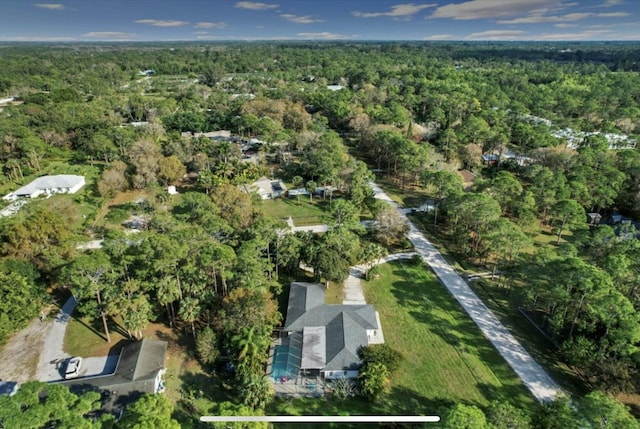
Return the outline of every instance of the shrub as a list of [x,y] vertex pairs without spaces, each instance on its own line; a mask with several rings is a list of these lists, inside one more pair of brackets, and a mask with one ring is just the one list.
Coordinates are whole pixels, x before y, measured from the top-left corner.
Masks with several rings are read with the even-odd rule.
[[365,366],[372,363],[379,363],[384,364],[387,369],[391,372],[396,371],[403,358],[401,353],[392,348],[387,344],[374,344],[369,346],[361,347],[358,351],[358,356]]

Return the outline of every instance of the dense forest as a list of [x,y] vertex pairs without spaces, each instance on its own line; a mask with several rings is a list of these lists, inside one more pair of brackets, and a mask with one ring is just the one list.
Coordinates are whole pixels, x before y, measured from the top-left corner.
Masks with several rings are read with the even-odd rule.
[[[373,261],[406,245],[406,228],[386,206],[374,200],[369,184],[375,175],[402,197],[430,198],[434,210],[410,215],[467,266],[493,274],[486,284],[506,302],[514,316],[535,323],[555,354],[572,370],[580,393],[595,391],[574,406],[558,400],[532,416],[535,427],[567,427],[571,420],[595,421],[591,411],[598,406],[626,414],[603,393],[638,395],[640,388],[640,240],[640,149],[635,144],[640,134],[640,48],[637,43],[301,43],[0,45],[0,96],[10,99],[0,109],[0,190],[3,195],[44,174],[83,174],[88,185],[80,194],[32,201],[14,215],[0,218],[0,339],[4,341],[38,314],[51,294],[70,290],[79,301],[79,312],[98,322],[108,340],[112,321],[119,320],[131,338],[138,338],[149,322],[159,320],[191,337],[202,364],[230,363],[234,370],[228,385],[229,402],[218,407],[261,413],[272,395],[263,376],[271,334],[284,320],[277,303],[285,283],[299,275],[300,264],[313,268],[315,281],[344,281],[352,264]],[[284,220],[267,215],[262,201],[238,188],[263,176],[277,176],[326,203],[327,234],[284,234]],[[244,162],[248,152],[235,142],[213,140],[200,134],[224,129],[244,140],[260,138],[251,148],[256,162]],[[145,219],[142,234],[124,235],[121,226],[133,213]],[[484,411],[461,405],[448,410],[449,428],[459,420]],[[119,202],[118,197],[134,190],[149,195],[144,202]],[[486,414],[496,428],[499,413],[518,413],[496,403]],[[103,238],[102,249],[80,251],[77,244]],[[182,191],[179,199],[172,199],[165,187],[174,184]],[[334,195],[314,196],[318,187],[335,187]],[[464,183],[459,170],[474,176],[473,184]],[[362,219],[374,220],[373,231],[361,227]]]

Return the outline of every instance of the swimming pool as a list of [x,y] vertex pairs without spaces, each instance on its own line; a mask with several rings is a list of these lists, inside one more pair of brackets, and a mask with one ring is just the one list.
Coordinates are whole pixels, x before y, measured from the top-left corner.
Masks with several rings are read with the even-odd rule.
[[288,345],[279,345],[274,347],[271,376],[274,380],[280,381],[283,377],[290,378],[295,378],[298,372],[299,368],[300,357],[297,354],[297,349]]

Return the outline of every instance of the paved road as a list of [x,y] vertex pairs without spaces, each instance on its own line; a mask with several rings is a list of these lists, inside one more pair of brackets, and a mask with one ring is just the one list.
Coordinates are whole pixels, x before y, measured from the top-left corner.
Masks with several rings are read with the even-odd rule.
[[385,201],[395,207],[407,221],[410,227],[408,237],[425,262],[429,265],[441,281],[461,305],[520,378],[536,399],[541,402],[552,400],[560,393],[561,389],[544,370],[528,353],[512,334],[505,328],[497,318],[475,294],[468,285],[432,244],[423,235],[406,216],[403,210],[383,192],[377,184],[370,182],[376,198]]

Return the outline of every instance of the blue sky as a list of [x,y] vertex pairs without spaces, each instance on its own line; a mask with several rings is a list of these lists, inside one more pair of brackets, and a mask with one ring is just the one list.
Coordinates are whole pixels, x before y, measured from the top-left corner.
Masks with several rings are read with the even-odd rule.
[[358,40],[640,40],[640,6],[638,0],[590,0],[586,1],[530,0],[492,0],[403,2],[383,0],[287,0],[237,1],[215,0],[0,0],[0,41],[160,41],[183,40],[285,40],[289,39]]

